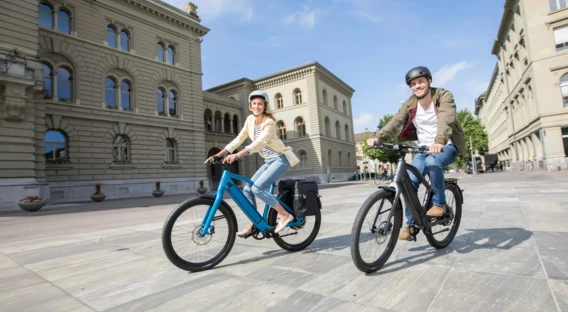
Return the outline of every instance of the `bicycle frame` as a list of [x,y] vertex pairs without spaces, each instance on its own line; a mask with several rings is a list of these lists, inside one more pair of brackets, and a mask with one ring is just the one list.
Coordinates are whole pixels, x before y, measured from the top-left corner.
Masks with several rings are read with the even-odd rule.
[[[209,207],[202,222],[202,230],[200,236],[211,235],[211,224],[217,211],[217,210],[223,201],[223,193],[226,191],[257,229],[262,233],[273,228],[267,223],[269,210],[268,204],[265,204],[263,215],[260,214],[244,195],[235,182],[236,181],[243,181],[250,185],[253,185],[253,181],[243,176],[233,173],[225,169],[218,187],[215,194],[215,200],[213,205]],[[295,221],[288,224],[288,226],[294,226],[300,224],[304,219],[300,217],[296,217]],[[278,198],[277,197],[278,202],[289,212],[293,214],[293,210]],[[268,191],[272,194],[274,191],[275,185],[273,183]]]

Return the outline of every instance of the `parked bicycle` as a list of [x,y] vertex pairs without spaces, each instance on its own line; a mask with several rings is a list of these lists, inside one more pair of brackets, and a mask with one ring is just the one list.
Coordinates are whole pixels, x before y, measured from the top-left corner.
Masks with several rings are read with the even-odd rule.
[[[396,245],[403,220],[403,208],[401,196],[407,204],[414,221],[414,229],[411,233],[410,239],[415,241],[417,233],[422,230],[431,246],[439,249],[448,246],[454,238],[459,228],[462,213],[463,195],[456,179],[446,178],[445,183],[447,202],[446,214],[441,217],[426,217],[426,212],[432,205],[433,189],[420,172],[414,167],[405,161],[406,154],[410,152],[424,152],[429,148],[398,144],[390,144],[384,143],[380,148],[399,152],[400,156],[393,182],[387,186],[378,186],[379,190],[369,196],[359,210],[352,228],[350,247],[352,259],[359,270],[368,273],[377,271],[384,265],[394,250]],[[427,189],[422,204],[413,185],[408,172],[414,174]],[[385,242],[387,246],[382,246]]]
[[[253,181],[243,176],[231,172],[225,168],[219,186],[214,195],[203,195],[187,200],[174,209],[167,218],[162,231],[162,245],[167,258],[175,265],[184,270],[196,272],[211,269],[222,261],[230,252],[235,242],[237,228],[237,219],[232,209],[223,199],[223,193],[227,192],[237,205],[254,225],[253,229],[248,236],[258,240],[272,238],[283,249],[290,251],[299,251],[309,246],[314,240],[318,234],[321,222],[321,207],[317,193],[317,184],[313,182],[304,182],[300,185],[312,186],[316,184],[316,194],[309,194],[305,196],[296,196],[295,188],[299,187],[298,180],[280,180],[278,200],[284,208],[295,216],[294,220],[288,224],[287,228],[275,235],[274,230],[278,222],[277,212],[266,204],[262,215],[256,210],[243,194],[236,181],[242,181],[251,185]],[[214,157],[210,165],[222,163],[222,157]],[[269,190],[272,194],[276,185],[272,185]]]

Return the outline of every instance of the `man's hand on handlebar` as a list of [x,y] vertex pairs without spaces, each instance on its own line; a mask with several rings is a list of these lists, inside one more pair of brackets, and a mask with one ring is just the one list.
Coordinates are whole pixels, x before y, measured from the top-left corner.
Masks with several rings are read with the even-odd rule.
[[371,147],[378,148],[383,146],[382,141],[376,138],[371,138],[367,139],[367,145]]
[[444,147],[443,145],[438,143],[433,143],[429,148],[428,152],[429,154],[440,153],[442,152]]

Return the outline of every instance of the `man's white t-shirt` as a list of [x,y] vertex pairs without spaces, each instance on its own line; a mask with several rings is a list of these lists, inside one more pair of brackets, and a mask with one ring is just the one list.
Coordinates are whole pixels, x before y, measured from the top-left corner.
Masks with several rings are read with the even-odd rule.
[[[435,143],[435,139],[437,135],[438,123],[438,118],[436,113],[435,108],[432,102],[428,108],[429,109],[424,110],[422,106],[418,102],[417,107],[417,111],[413,123],[416,129],[419,142],[419,146],[426,146],[428,147]],[[448,140],[447,144],[451,144],[451,140]]]

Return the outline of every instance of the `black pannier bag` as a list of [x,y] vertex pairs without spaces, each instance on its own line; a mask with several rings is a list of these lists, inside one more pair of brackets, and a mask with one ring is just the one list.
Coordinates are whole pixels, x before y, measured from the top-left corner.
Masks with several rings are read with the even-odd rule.
[[286,179],[284,180],[280,180],[278,184],[278,198],[280,198],[289,208],[293,209],[293,197],[295,184],[297,181],[301,181],[303,180],[291,179]]
[[293,199],[294,199],[293,204],[294,212],[295,216],[303,217],[304,216],[316,215],[318,209],[321,209],[321,202],[319,196],[317,183],[313,181],[297,181],[294,188]]

